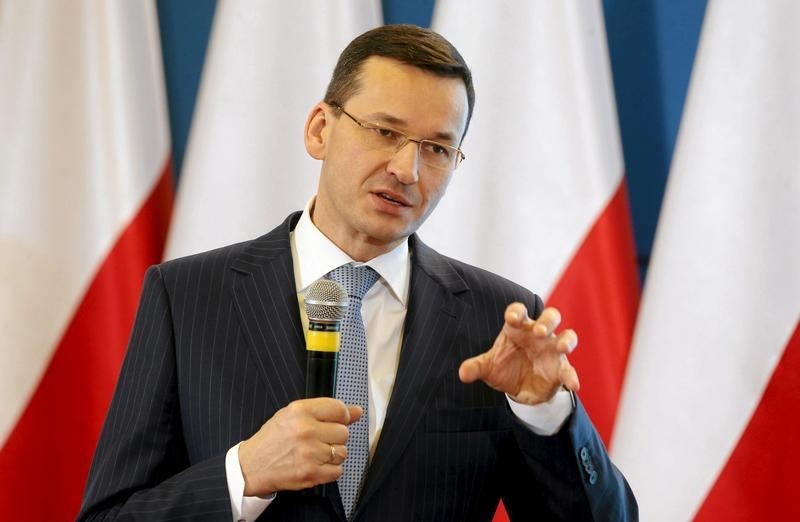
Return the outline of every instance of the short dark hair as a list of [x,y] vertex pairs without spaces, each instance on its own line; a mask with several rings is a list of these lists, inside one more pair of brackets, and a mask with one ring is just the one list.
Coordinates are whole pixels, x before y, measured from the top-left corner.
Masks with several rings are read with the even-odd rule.
[[413,66],[443,77],[454,77],[462,79],[466,88],[468,104],[468,110],[465,133],[471,119],[475,101],[475,96],[471,72],[458,50],[445,38],[432,30],[406,24],[383,25],[366,32],[355,38],[341,53],[334,70],[326,92],[324,102],[331,104],[342,105],[359,90],[361,66],[370,56],[379,56],[394,59],[402,63]]

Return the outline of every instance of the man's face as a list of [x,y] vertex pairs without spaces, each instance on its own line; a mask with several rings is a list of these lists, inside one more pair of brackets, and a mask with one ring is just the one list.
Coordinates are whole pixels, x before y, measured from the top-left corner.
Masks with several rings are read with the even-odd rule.
[[[359,127],[353,120],[322,102],[313,109],[306,127],[306,144],[310,154],[323,162],[312,220],[321,231],[354,259],[367,260],[390,250],[418,229],[443,196],[452,172],[439,170],[419,163],[418,144],[409,142],[397,152],[376,150],[368,147],[359,133],[372,132]],[[398,130],[415,139],[428,139],[457,147],[466,126],[467,110],[466,89],[461,78],[444,78],[388,58],[372,57],[362,64],[359,92],[343,103],[343,109],[360,120]]]

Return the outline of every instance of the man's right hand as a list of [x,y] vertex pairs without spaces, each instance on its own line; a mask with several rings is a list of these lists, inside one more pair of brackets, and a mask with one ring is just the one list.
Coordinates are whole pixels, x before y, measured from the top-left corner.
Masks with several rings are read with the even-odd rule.
[[342,473],[342,464],[346,456],[345,444],[349,435],[347,426],[360,418],[363,412],[359,406],[347,405],[336,399],[323,397],[295,401],[277,412],[250,438],[242,442],[239,447],[239,460],[245,483],[244,496],[267,496],[280,490],[298,490],[337,480]]

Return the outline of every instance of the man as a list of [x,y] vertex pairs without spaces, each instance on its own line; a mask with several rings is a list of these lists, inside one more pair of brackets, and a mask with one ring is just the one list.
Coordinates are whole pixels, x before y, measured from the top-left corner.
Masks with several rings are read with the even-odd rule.
[[[425,245],[414,233],[435,207],[463,156],[460,147],[475,103],[470,72],[459,53],[437,33],[411,26],[385,26],[359,36],[342,52],[324,100],[312,109],[304,130],[308,154],[322,162],[318,191],[306,207],[262,238],[152,267],[148,272],[129,349],[89,477],[81,518],[252,520],[489,520],[501,497],[513,519],[618,520],[637,518],[637,506],[627,483],[612,463],[574,392],[579,379],[565,357],[577,344],[576,334],[568,329],[556,335],[560,314],[530,292],[495,275],[442,256]],[[351,335],[366,344],[367,365],[360,369],[343,346],[340,385],[363,370],[363,407],[335,398],[303,399],[305,358],[301,304],[309,284],[322,277],[337,278],[341,270],[372,277],[365,290]],[[329,483],[322,494],[312,486]]]

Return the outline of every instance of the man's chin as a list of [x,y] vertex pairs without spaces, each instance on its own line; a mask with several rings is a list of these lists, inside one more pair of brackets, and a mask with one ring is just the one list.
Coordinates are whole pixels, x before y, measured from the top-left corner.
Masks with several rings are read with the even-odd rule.
[[417,227],[405,226],[390,226],[386,227],[375,228],[369,232],[370,241],[375,245],[380,246],[393,247],[403,241],[415,231]]

